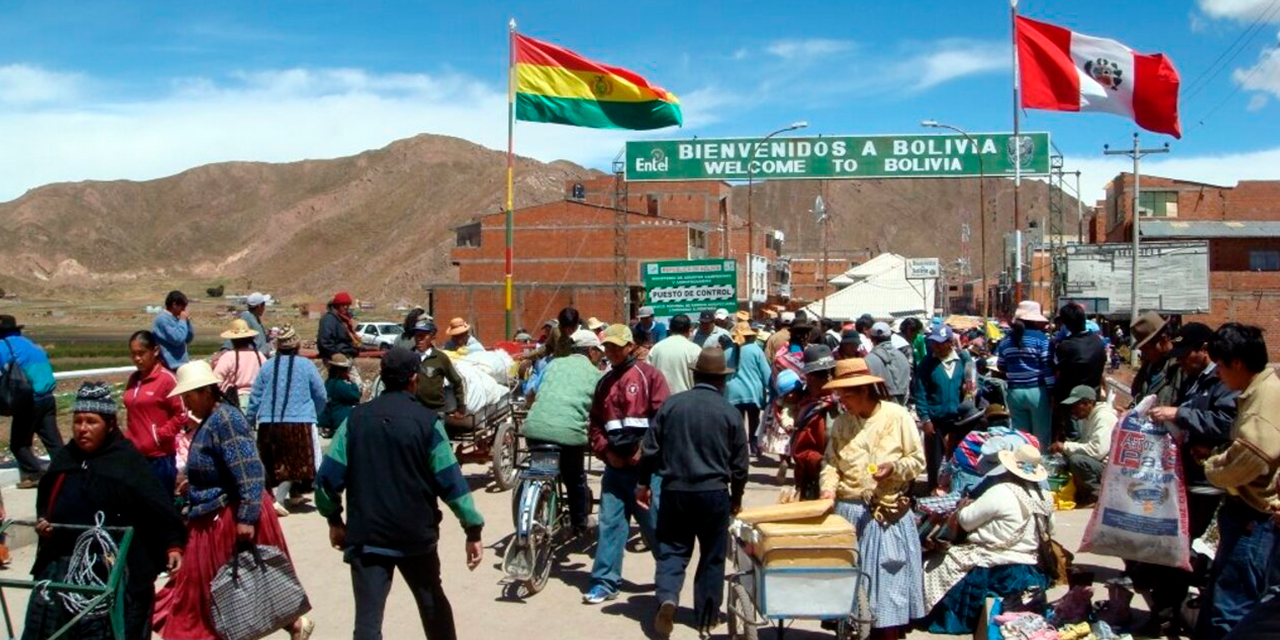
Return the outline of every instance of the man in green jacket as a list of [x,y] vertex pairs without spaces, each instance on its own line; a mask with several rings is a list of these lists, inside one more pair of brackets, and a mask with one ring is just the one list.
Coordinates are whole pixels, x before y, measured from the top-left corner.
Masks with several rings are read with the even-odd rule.
[[584,465],[587,441],[588,417],[594,392],[602,374],[598,367],[603,351],[598,337],[591,331],[581,329],[572,334],[572,350],[569,355],[552,360],[546,371],[522,429],[529,446],[546,445],[557,447],[560,452],[560,473],[567,490],[571,521],[575,533],[581,533],[587,529],[588,503],[589,496]]
[[967,352],[955,348],[953,330],[948,325],[939,325],[933,328],[926,339],[930,352],[918,365],[913,383],[913,395],[924,438],[927,462],[927,471],[930,490],[937,487],[938,470],[956,444],[966,435],[957,425],[961,417],[960,404],[969,392],[965,382],[970,379],[969,371],[972,367],[972,360]]
[[441,413],[448,413],[459,416],[465,413],[465,397],[463,381],[447,354],[434,346],[433,342],[437,332],[437,328],[433,320],[428,319],[419,322],[414,328],[415,350],[420,359],[416,397],[426,407]]

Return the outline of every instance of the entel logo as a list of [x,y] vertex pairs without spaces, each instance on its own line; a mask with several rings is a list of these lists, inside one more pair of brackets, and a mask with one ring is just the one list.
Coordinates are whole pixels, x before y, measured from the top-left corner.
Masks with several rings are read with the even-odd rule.
[[650,159],[636,158],[636,170],[643,172],[664,172],[668,170],[669,166],[669,160],[661,149],[653,149]]

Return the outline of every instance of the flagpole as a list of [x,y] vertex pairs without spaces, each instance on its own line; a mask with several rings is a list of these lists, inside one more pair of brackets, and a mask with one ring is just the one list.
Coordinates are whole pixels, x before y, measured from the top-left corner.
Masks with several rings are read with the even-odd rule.
[[1021,163],[1020,111],[1019,97],[1020,89],[1020,77],[1017,36],[1017,0],[1010,0],[1011,32],[1013,72],[1013,91],[1014,167],[1013,217],[1014,235],[1018,248],[1014,255],[1018,257],[1014,266],[1015,292],[1015,304],[1021,302],[1023,298],[1021,247],[1020,201]]
[[514,154],[515,96],[516,21],[513,17],[509,22],[508,108],[508,128],[506,172],[505,231],[504,307],[505,313],[505,330],[503,339],[509,339],[513,334],[513,195]]

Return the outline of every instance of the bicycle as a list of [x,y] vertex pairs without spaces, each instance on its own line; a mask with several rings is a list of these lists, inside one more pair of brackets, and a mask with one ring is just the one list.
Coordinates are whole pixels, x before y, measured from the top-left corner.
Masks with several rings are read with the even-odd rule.
[[[538,445],[530,446],[524,464],[520,466],[519,481],[513,496],[513,517],[516,533],[504,553],[503,570],[506,575],[505,583],[523,587],[527,595],[534,595],[542,590],[549,579],[558,539],[563,532],[571,528],[570,513],[564,484],[560,474],[560,449],[556,445]],[[588,493],[588,509],[593,501]]]

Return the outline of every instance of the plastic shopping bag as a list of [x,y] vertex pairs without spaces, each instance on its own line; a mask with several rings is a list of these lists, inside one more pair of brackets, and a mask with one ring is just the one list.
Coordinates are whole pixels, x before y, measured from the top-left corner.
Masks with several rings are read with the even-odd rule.
[[1156,399],[1150,395],[1125,416],[1113,433],[1109,460],[1102,478],[1101,496],[1084,536],[1080,551],[1190,570],[1190,539],[1185,490],[1178,444],[1165,425],[1153,421],[1146,415]]

